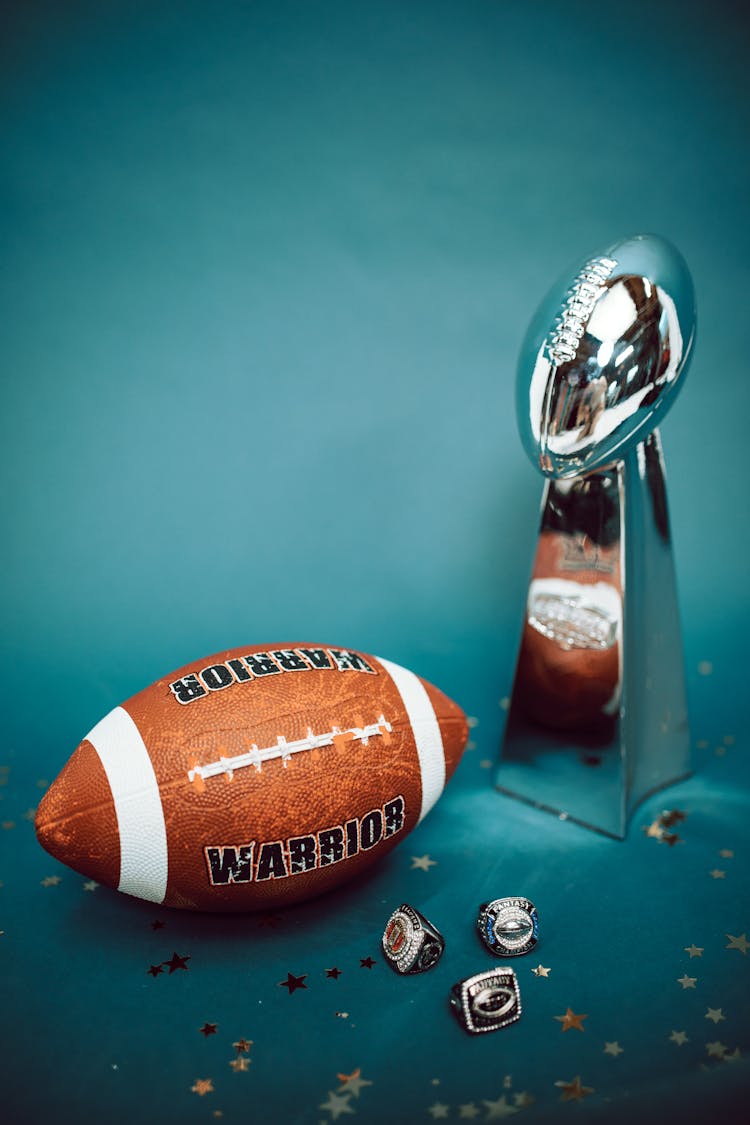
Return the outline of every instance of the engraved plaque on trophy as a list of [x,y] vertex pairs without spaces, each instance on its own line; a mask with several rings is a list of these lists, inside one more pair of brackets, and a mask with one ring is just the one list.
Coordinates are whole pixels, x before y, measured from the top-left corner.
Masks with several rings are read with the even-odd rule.
[[623,838],[632,809],[648,795],[689,774],[689,742],[682,646],[659,425],[684,380],[695,333],[695,302],[691,277],[682,256],[664,239],[643,235],[625,239],[574,268],[547,294],[531,324],[520,355],[517,388],[519,426],[526,451],[547,479],[542,499],[541,521],[497,782],[499,790],[615,837]]

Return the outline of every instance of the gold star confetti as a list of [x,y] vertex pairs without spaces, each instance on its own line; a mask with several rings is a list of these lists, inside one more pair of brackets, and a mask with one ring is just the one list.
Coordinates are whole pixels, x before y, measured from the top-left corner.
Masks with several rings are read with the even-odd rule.
[[723,738],[723,743],[728,746],[734,745],[735,741],[735,737],[732,735],[725,735]]
[[647,837],[652,838],[661,839],[665,831],[658,820],[654,820],[650,825],[641,828]]
[[449,1115],[450,1106],[436,1101],[427,1111],[434,1119],[446,1119]]
[[706,1049],[709,1056],[723,1059],[728,1050],[728,1049],[724,1044],[719,1041],[715,1041],[710,1043],[706,1043]]
[[547,978],[552,970],[548,967],[544,967],[544,966],[540,964],[531,970],[535,976],[540,977]]
[[514,1104],[520,1108],[525,1108],[533,1104],[535,1100],[532,1095],[525,1091],[522,1091],[514,1095]]
[[42,789],[46,789],[50,783],[47,779],[41,778],[36,781],[37,788]]
[[685,952],[687,952],[692,960],[695,957],[701,957],[704,951],[704,947],[698,947],[693,944],[692,943],[690,947],[685,947]]
[[734,858],[734,851],[730,849],[722,849],[719,853],[720,856],[725,859],[730,858]]
[[724,935],[730,940],[725,949],[737,949],[745,956],[749,947],[750,949],[750,943],[748,943],[745,932],[736,937],[730,934]]
[[606,1042],[605,1040],[604,1053],[614,1056],[615,1057],[624,1052],[624,1048],[621,1047],[617,1041],[611,1042]]
[[194,1084],[191,1088],[191,1092],[194,1092],[201,1097],[205,1096],[206,1094],[215,1091],[211,1079],[199,1079],[201,1078],[195,1080]]
[[437,861],[433,860],[429,855],[420,856],[420,857],[411,856],[412,863],[411,870],[419,869],[424,871],[428,871],[430,867],[437,865]]
[[679,1046],[683,1045],[689,1041],[685,1031],[679,1031],[673,1030],[669,1038],[669,1040]]
[[568,1082],[561,1080],[556,1081],[555,1085],[563,1091],[559,1100],[564,1101],[580,1100],[589,1095],[594,1093],[594,1089],[582,1085],[580,1076],[575,1076],[575,1078]]
[[483,759],[479,761],[480,768],[487,770],[492,768],[495,764],[493,760],[489,759]]
[[479,1116],[480,1110],[473,1102],[464,1104],[458,1107],[459,1109],[459,1118],[464,1119],[472,1119]]
[[243,1072],[248,1071],[251,1060],[246,1056],[241,1054],[229,1061],[229,1066],[236,1072]]
[[697,982],[697,978],[691,977],[686,975],[680,978],[677,978],[677,982],[680,983],[683,989],[687,989],[691,988],[694,989]]
[[337,1074],[337,1078],[341,1084],[339,1088],[339,1092],[345,1091],[358,1098],[363,1087],[374,1085],[372,1081],[361,1078],[361,1068],[357,1067],[350,1075],[342,1074]]
[[62,880],[60,876],[55,875],[53,876],[48,876],[41,880],[41,885],[44,887],[56,886],[60,884]]
[[244,1038],[242,1038],[232,1044],[232,1045],[238,1053],[247,1053],[254,1042]]
[[318,1107],[330,1113],[333,1120],[335,1120],[343,1113],[355,1113],[354,1109],[351,1107],[349,1096],[341,1095],[329,1090],[327,1101]]
[[714,879],[724,879],[726,872],[723,870],[715,869],[709,872],[710,876]]
[[88,880],[83,885],[83,890],[87,892],[94,892],[98,885],[94,880]]
[[479,724],[479,719],[474,716],[468,716],[467,719],[467,724],[470,729],[476,728]]
[[555,1019],[561,1022],[562,1026],[561,1030],[565,1032],[571,1029],[576,1029],[582,1032],[585,1030],[582,1025],[582,1021],[587,1018],[587,1014],[575,1014],[568,1006],[565,1015],[559,1016],[554,1016]]
[[700,676],[708,676],[712,674],[713,670],[713,665],[711,661],[703,660],[698,663],[697,669]]
[[29,808],[24,812],[23,816],[24,820],[29,821],[34,821],[36,816],[36,808]]
[[4,830],[8,831],[14,829],[16,825],[14,821],[10,820],[7,820],[0,823],[0,827]]
[[717,1009],[713,1009],[709,1007],[704,1018],[711,1020],[715,1024],[726,1019],[721,1008]]
[[483,1099],[483,1103],[486,1108],[487,1112],[485,1120],[502,1119],[518,1112],[518,1108],[508,1103],[507,1096],[504,1094],[496,1100],[491,1100]]

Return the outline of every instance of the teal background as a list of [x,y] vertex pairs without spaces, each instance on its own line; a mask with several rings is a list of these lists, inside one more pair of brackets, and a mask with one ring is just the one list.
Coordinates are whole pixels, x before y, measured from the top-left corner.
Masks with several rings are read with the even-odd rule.
[[[0,973],[5,1106],[12,1120],[202,1121],[219,1107],[227,1120],[318,1122],[337,1075],[359,1066],[376,1084],[350,1103],[362,1121],[432,1119],[427,1107],[499,1098],[505,1074],[536,1097],[529,1121],[571,1113],[613,1121],[728,1109],[748,1086],[747,1062],[716,1064],[700,1036],[750,1049],[746,956],[725,949],[724,933],[748,931],[747,511],[744,457],[748,411],[748,104],[743,6],[724,3],[330,3],[31,3],[3,5],[0,212],[3,736],[0,843]],[[638,812],[625,845],[600,839],[494,795],[486,762],[497,757],[535,535],[542,483],[520,450],[513,399],[515,355],[535,304],[568,262],[625,234],[653,229],[683,251],[695,278],[700,324],[691,373],[664,429],[695,747],[695,777]],[[285,915],[280,925],[170,914],[164,932],[149,929],[158,912],[82,882],[40,852],[24,812],[103,713],[173,667],[225,647],[301,639],[381,653],[437,683],[478,720],[471,749],[439,808],[367,883]],[[449,985],[486,965],[471,928],[477,903],[500,894],[528,894],[540,908],[546,981],[517,965],[526,1007],[521,1024],[480,1041],[465,1039],[444,1010]],[[400,901],[412,901],[445,931],[450,950],[433,974],[402,982],[385,968],[377,946],[384,919]],[[667,801],[688,811],[684,845],[668,849],[640,833]],[[250,1074],[232,1074],[223,1032],[255,1040]],[[144,970],[174,950],[191,953],[191,972],[152,980]],[[597,1092],[576,1107],[559,1103],[554,1081],[578,1075]],[[567,1006],[591,1013],[583,1037],[552,1022]],[[706,994],[680,990],[673,979],[699,967]],[[735,850],[725,880],[708,879],[720,847]],[[288,997],[277,981],[307,971],[309,989]],[[190,1093],[195,1076],[213,1074],[211,1098]],[[734,1013],[714,1030],[700,1004]],[[685,1025],[692,1043],[679,1049],[664,1038]],[[412,872],[410,856],[430,853],[439,864]],[[604,1038],[627,1047],[620,1059],[601,1054]],[[221,1034],[204,1041],[195,1028],[217,1020]],[[329,962],[347,969],[338,983],[323,979]],[[689,964],[682,948],[693,941],[707,951]],[[57,871],[61,886],[41,889],[39,880]]]

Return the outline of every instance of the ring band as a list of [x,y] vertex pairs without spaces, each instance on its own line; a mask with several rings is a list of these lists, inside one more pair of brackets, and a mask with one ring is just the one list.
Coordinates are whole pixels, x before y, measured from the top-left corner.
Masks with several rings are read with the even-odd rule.
[[488,950],[498,957],[518,956],[527,953],[537,944],[539,928],[538,913],[532,902],[528,899],[517,897],[494,899],[480,906],[477,921],[477,928],[481,939]]
[[382,938],[382,949],[387,961],[395,971],[401,974],[411,974],[425,971],[433,967],[439,961],[445,947],[445,942],[442,935],[423,915],[408,904],[403,904],[389,916]]
[[467,1032],[475,1034],[497,1030],[519,1020],[522,1009],[519,987],[514,970],[507,966],[483,972],[457,983],[451,988],[450,1002],[452,1010],[458,1021]]

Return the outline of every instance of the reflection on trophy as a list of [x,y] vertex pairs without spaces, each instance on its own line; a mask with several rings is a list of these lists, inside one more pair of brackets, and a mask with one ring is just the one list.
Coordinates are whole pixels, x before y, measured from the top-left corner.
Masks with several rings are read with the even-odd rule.
[[548,479],[497,783],[501,790],[616,837],[624,837],[630,811],[650,793],[684,777],[689,771],[689,742],[681,638],[658,424],[684,379],[695,331],[694,293],[688,269],[679,253],[662,238],[637,235],[593,256],[550,292],[531,323],[520,356],[517,389],[519,424],[526,452]]

